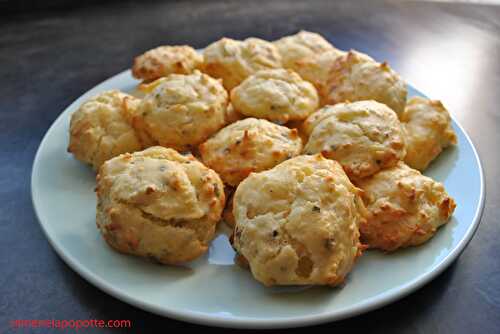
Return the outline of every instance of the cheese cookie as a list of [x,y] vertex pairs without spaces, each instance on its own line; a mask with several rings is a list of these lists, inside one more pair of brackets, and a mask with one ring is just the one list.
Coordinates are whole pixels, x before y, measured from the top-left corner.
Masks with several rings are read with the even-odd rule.
[[304,131],[309,134],[309,139],[304,149],[307,154],[321,153],[326,157],[339,161],[350,178],[359,178],[368,176],[375,173],[381,169],[393,166],[400,160],[404,159],[406,152],[403,131],[402,127],[395,113],[385,105],[374,101],[359,101],[351,103],[342,103],[332,106],[326,106],[309,117],[303,127]]
[[286,36],[273,42],[273,43],[277,48],[282,58],[283,67],[291,69],[295,71],[297,61],[335,49],[324,37],[317,33],[302,30],[294,35]]
[[336,49],[332,49],[332,50],[316,54],[297,60],[294,64],[293,70],[300,75],[303,79],[308,81],[314,85],[318,92],[321,104],[324,105],[326,101],[324,94],[326,90],[326,86],[329,79],[330,70],[333,66],[337,58],[345,54],[343,51]]
[[403,247],[419,245],[431,238],[436,232],[439,227],[448,222],[456,206],[455,202],[447,193],[443,185],[423,175],[418,171],[407,166],[403,162],[399,162],[396,166],[379,172],[371,177],[361,180],[356,184],[364,191],[363,199],[370,214],[368,219],[360,224],[360,229],[363,243],[373,248],[377,248],[388,251],[393,251]]
[[302,143],[297,131],[289,128],[272,123],[266,120],[251,118],[247,118],[236,122],[224,128],[211,138],[201,145],[199,149],[203,162],[218,173],[224,182],[232,186],[236,186],[252,172],[259,172],[273,167],[283,161],[300,154],[302,149]]
[[202,164],[190,155],[184,156],[171,149],[160,147],[153,147],[131,154],[124,154],[110,160],[103,164],[97,177],[97,225],[105,240],[110,246],[121,252],[149,258],[157,262],[168,264],[175,264],[193,260],[206,252],[215,232],[216,225],[221,217],[225,202],[224,188],[222,182],[216,173]]
[[68,152],[72,153],[76,159],[89,164],[96,170],[101,166],[103,162],[120,154],[130,152],[141,150],[143,146],[139,137],[135,132],[133,128],[127,121],[128,106],[137,104],[138,100],[132,96],[116,90],[109,90],[101,93],[93,97],[81,105],[78,110],[71,115]]
[[364,218],[365,210],[359,194],[360,190],[353,186],[339,164],[320,155],[313,156],[299,156],[286,161],[267,171],[252,174],[239,185],[234,195],[233,212],[236,223],[233,244],[239,255],[247,262],[254,277],[265,285],[304,285],[309,284],[334,286],[343,282],[361,252],[358,227]]
[[292,120],[303,120],[318,108],[319,100],[317,92],[312,84],[304,80],[297,74],[289,70],[281,69],[267,70],[260,71],[249,77],[231,91],[231,100],[234,107],[237,111],[247,116],[262,118],[281,123],[285,123]]
[[206,47],[203,53],[204,57],[204,62],[203,71],[213,77],[222,79],[224,87],[229,91],[233,88],[241,83],[244,79],[260,70],[267,69],[282,68],[282,62],[281,57],[276,47],[272,43],[256,38],[249,38],[242,41],[235,40],[228,38],[223,38]]
[[225,125],[227,117],[228,94],[218,80],[214,79],[203,73],[196,71],[189,75],[172,74],[167,77],[159,79],[149,85],[146,89],[146,94],[142,101],[134,118],[133,123],[137,130],[145,136],[149,136],[155,143],[181,151],[189,150],[197,146]]
[[152,49],[137,57],[134,60],[132,68],[132,73],[135,78],[141,79],[145,82],[150,82],[170,74],[189,74],[202,65],[204,57],[191,47],[186,45],[181,46],[162,46]]
[[392,70],[386,62],[380,64],[367,55],[353,51],[349,51],[348,53],[337,58],[334,63],[328,74],[328,80],[321,95],[325,98],[325,104],[334,104],[349,101],[351,102],[363,100],[374,100],[387,105],[399,115],[403,112],[406,104],[407,90],[406,84],[396,72]]
[[434,160],[441,152],[444,148],[457,143],[457,137],[451,125],[451,118],[449,113],[440,101],[427,99],[422,97],[413,97],[408,102],[404,112],[400,118],[404,128],[407,148],[407,155],[403,161],[411,167],[422,171],[426,169],[430,162]]

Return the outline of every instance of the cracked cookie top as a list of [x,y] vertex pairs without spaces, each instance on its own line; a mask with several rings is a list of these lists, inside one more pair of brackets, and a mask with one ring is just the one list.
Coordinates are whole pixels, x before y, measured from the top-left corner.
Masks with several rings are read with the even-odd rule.
[[222,78],[224,87],[229,91],[240,83],[249,76],[260,70],[282,68],[282,62],[281,57],[275,45],[267,41],[257,38],[248,38],[242,41],[227,38],[223,38],[206,47],[203,52],[204,60],[203,71],[215,78]]
[[324,37],[317,33],[302,30],[299,32],[293,35],[283,37],[273,42],[273,43],[278,49],[282,57],[283,65],[285,68],[289,68],[295,70],[298,61],[303,59],[335,49]]
[[387,63],[379,63],[367,55],[352,50],[336,59],[329,70],[328,79],[324,87],[324,91],[320,94],[324,100],[324,104],[333,104],[350,101],[351,102],[365,100],[374,100],[385,104],[398,114],[402,113],[406,105],[407,91],[406,83],[403,80]]
[[399,162],[396,166],[379,172],[371,177],[362,180],[356,184],[363,190],[362,198],[369,212],[369,218],[360,224],[360,228],[362,240],[370,247],[382,249],[386,251],[393,251],[403,247],[419,245],[431,238],[436,232],[439,227],[448,222],[456,207],[454,200],[447,193],[443,184],[423,175],[418,171],[407,166],[404,162]]
[[152,257],[163,263],[178,263],[193,259],[206,251],[215,231],[216,224],[220,218],[225,202],[224,187],[218,175],[212,170],[206,167],[190,155],[182,155],[171,149],[160,147],[152,147],[143,151],[119,156],[106,162],[101,168],[97,177],[97,194],[98,198],[97,217],[97,224],[106,240],[110,245],[121,251],[142,256]]
[[283,69],[276,69],[272,70],[263,70],[256,73],[247,78],[238,86],[231,91],[231,100],[234,107],[237,111],[247,116],[262,118],[282,123],[282,124],[292,120],[303,120],[318,108],[319,102],[319,98],[316,90],[312,84],[302,79],[299,75],[292,71]]
[[363,219],[365,210],[359,195],[359,190],[351,183],[339,164],[320,155],[299,156],[286,161],[267,171],[252,174],[239,185],[234,195],[233,212],[236,224],[234,234],[234,247],[248,263],[254,278],[266,285],[293,285],[302,284],[335,285],[340,284],[351,269],[355,259],[360,253],[358,226]]
[[310,116],[303,125],[303,129],[310,137],[303,151],[308,154],[321,153],[326,157],[339,161],[348,175],[353,178],[359,178],[371,175],[382,169],[395,165],[398,161],[403,159],[406,153],[402,127],[394,111],[383,104],[373,101],[359,101],[351,103],[343,103],[332,106],[327,106],[319,110]]
[[431,100],[421,97],[412,97],[408,102],[404,112],[400,117],[402,123],[405,131],[405,136],[407,148],[407,154],[404,161],[411,167],[421,171],[425,170],[432,161],[441,153],[444,148],[457,143],[457,138],[452,126],[450,114],[440,101],[436,100]]
[[130,95],[121,92],[117,90],[110,90],[98,94],[82,104],[71,116],[70,127],[70,134],[68,150],[79,160],[89,164],[96,170],[101,166],[103,162],[120,154],[128,152],[133,152],[143,148],[140,139],[132,127],[127,121],[127,106],[136,103],[137,99]]
[[190,74],[196,69],[200,67],[203,62],[203,56],[190,46],[184,45],[178,46],[162,46],[149,50],[143,54],[136,57],[133,62],[132,73],[135,78],[140,79],[146,82],[150,82],[173,73],[180,74]]
[[324,93],[329,76],[330,70],[334,64],[337,58],[345,54],[345,52],[337,49],[333,49],[328,51],[312,55],[295,61],[292,69],[304,79],[312,83],[317,90],[320,97],[321,104],[325,104],[325,97],[321,95]]
[[262,119],[248,118],[236,122],[224,128],[200,146],[199,150],[205,164],[219,173],[223,181],[233,186],[237,185],[252,172],[258,172],[271,168],[285,160],[300,154],[303,146],[297,130],[278,125]]
[[188,75],[172,74],[167,77],[159,79],[144,87],[146,94],[142,100],[133,119],[133,125],[139,132],[148,136],[159,145],[172,148],[181,151],[189,150],[197,146],[225,125],[228,105],[228,95],[220,81],[198,71]]

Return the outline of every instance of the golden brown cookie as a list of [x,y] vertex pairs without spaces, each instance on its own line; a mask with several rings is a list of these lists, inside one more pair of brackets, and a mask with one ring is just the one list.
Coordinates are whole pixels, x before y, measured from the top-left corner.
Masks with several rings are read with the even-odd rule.
[[215,232],[216,225],[221,217],[225,202],[224,188],[222,182],[216,173],[202,164],[190,155],[184,156],[171,149],[156,146],[136,153],[120,155],[103,164],[97,177],[97,225],[107,243],[115,249],[121,252],[149,258],[164,264],[175,264],[193,260],[206,252]]
[[431,100],[421,97],[412,97],[408,102],[406,107],[400,118],[404,128],[407,148],[407,155],[403,161],[411,167],[422,171],[426,169],[430,162],[434,160],[441,152],[444,148],[457,143],[457,137],[451,125],[451,118],[448,112],[441,102],[436,100]]
[[273,167],[283,161],[299,154],[302,149],[302,143],[296,130],[292,130],[284,126],[277,125],[266,120],[251,118],[247,118],[236,122],[224,128],[200,146],[199,150],[204,163],[218,173],[224,182],[232,186],[236,186],[252,172],[259,172]]
[[203,53],[204,57],[204,62],[203,71],[215,78],[222,78],[224,87],[229,91],[241,83],[244,79],[260,70],[267,69],[281,68],[282,64],[281,57],[277,49],[272,43],[256,38],[250,38],[240,41],[227,38],[223,38],[206,47]]
[[304,79],[312,83],[318,91],[322,106],[325,102],[325,96],[321,96],[326,90],[326,86],[329,79],[330,72],[337,58],[347,53],[337,49],[332,49],[332,50],[316,54],[297,60],[291,68]]
[[71,115],[70,128],[70,134],[68,151],[74,155],[76,159],[89,164],[96,170],[100,167],[103,162],[120,154],[130,152],[141,150],[143,146],[139,137],[135,132],[131,125],[127,122],[127,107],[128,103],[137,103],[137,99],[129,95],[116,90],[109,90],[101,93],[93,97],[81,105],[78,110]]
[[228,95],[220,82],[198,71],[188,75],[173,74],[151,83],[146,90],[148,92],[143,99],[134,118],[134,127],[145,137],[149,136],[153,141],[162,146],[174,148],[180,151],[189,150],[197,146],[226,124]]
[[407,90],[406,84],[398,74],[390,68],[386,62],[380,64],[367,55],[351,50],[346,54],[337,58],[329,73],[329,78],[321,95],[325,100],[325,104],[334,104],[349,101],[351,102],[363,100],[374,100],[385,104],[395,111],[398,115],[403,112],[406,104]]
[[363,243],[373,248],[377,248],[388,251],[393,251],[404,247],[420,245],[432,237],[440,226],[448,222],[456,206],[455,201],[447,194],[443,185],[423,175],[418,171],[407,166],[403,162],[399,162],[396,166],[379,172],[371,177],[362,180],[356,184],[364,191],[363,199],[370,214],[368,219],[360,224],[360,229]]
[[132,68],[132,73],[135,78],[140,79],[146,82],[150,82],[170,74],[189,74],[202,65],[203,61],[203,56],[190,46],[183,45],[181,46],[162,46],[152,49],[137,57],[134,60]]
[[326,106],[309,117],[304,125],[305,132],[309,134],[309,139],[304,149],[305,154],[321,153],[326,157],[339,161],[350,178],[359,178],[371,175],[382,169],[395,165],[398,161],[403,159],[406,153],[402,127],[395,113],[385,105],[374,101],[359,101],[351,103],[341,103],[334,106]]
[[273,70],[262,70],[250,76],[231,91],[231,100],[233,105],[236,110],[246,116],[253,117],[262,118],[281,123],[285,123],[292,120],[303,120],[318,108],[319,102],[319,98],[316,90],[312,84],[304,80],[297,74],[289,70],[281,69]]
[[277,48],[282,58],[283,66],[295,71],[296,61],[336,49],[323,37],[317,33],[302,30],[294,35],[286,36],[273,42],[273,43]]
[[360,190],[353,186],[339,164],[320,155],[313,156],[299,156],[286,161],[267,171],[252,174],[239,185],[234,195],[233,212],[236,223],[234,235],[234,246],[238,253],[245,258],[255,279],[268,286],[275,285],[299,285],[310,284],[335,286],[343,282],[361,252],[358,227],[363,220],[365,210],[359,194]]

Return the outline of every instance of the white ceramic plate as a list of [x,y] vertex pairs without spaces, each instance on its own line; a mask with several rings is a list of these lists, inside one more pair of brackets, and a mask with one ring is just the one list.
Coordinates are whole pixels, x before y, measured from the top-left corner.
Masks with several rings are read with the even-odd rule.
[[[95,224],[95,181],[93,171],[66,152],[70,114],[86,99],[104,90],[115,88],[128,92],[133,91],[138,83],[131,76],[130,71],[125,71],[100,84],[79,98],[64,111],[47,132],[36,154],[32,174],[32,200],[40,223],[50,243],[67,264],[92,284],[120,300],[160,315],[196,323],[228,327],[269,328],[303,326],[350,317],[385,305],[410,293],[434,278],[456,259],[472,237],[478,225],[484,198],[483,174],[479,158],[468,136],[455,121],[453,126],[458,136],[458,147],[446,150],[428,170],[426,174],[444,183],[450,195],[454,197],[458,205],[451,222],[439,230],[435,237],[423,246],[400,251],[390,255],[368,250],[359,260],[343,288],[308,287],[296,288],[266,288],[255,281],[250,274],[233,263],[234,253],[229,244],[223,224],[206,255],[185,267],[170,267],[156,265],[132,256],[121,255],[109,248],[98,233]],[[419,93],[410,90],[413,95]]]

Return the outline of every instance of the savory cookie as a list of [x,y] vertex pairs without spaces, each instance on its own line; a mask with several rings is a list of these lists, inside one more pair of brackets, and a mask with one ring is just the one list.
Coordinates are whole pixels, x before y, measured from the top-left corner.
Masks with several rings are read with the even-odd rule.
[[281,57],[277,49],[272,43],[256,38],[250,38],[240,41],[227,38],[223,38],[206,47],[204,51],[204,62],[203,71],[213,77],[222,79],[224,87],[228,90],[230,90],[241,83],[245,79],[252,74],[260,70],[278,68],[282,67]]
[[226,110],[228,103],[228,95],[220,82],[198,71],[196,71],[189,75],[172,74],[167,77],[159,79],[149,85],[145,91],[149,91],[142,100],[137,113],[133,118],[133,126],[144,136],[149,136],[153,141],[162,146],[169,147],[182,151],[192,149],[204,141],[226,124]]
[[441,102],[436,100],[431,100],[421,97],[413,97],[408,102],[404,112],[399,116],[405,131],[407,154],[404,161],[411,167],[422,171],[426,169],[430,162],[438,156],[444,148],[457,143],[456,135],[451,125],[451,118],[448,112]]
[[236,222],[233,245],[238,253],[247,260],[254,278],[266,285],[298,285],[311,284],[335,286],[343,282],[361,252],[358,225],[363,222],[365,210],[359,194],[360,190],[353,186],[339,164],[320,155],[295,157],[282,163],[270,170],[258,173],[253,173],[239,185],[234,195],[233,212]]
[[218,173],[224,182],[232,186],[236,186],[252,172],[259,172],[273,167],[283,161],[301,153],[302,143],[297,131],[270,122],[262,119],[248,118],[236,122],[224,128],[200,146],[199,149],[203,162]]
[[317,92],[312,84],[304,80],[297,74],[289,70],[283,69],[275,69],[273,70],[262,70],[250,76],[231,91],[231,101],[235,109],[239,112],[245,115],[260,118],[264,118],[273,121],[284,123],[290,120],[302,120],[317,109],[319,104],[319,100]]
[[312,55],[308,57],[297,60],[293,69],[297,73],[304,79],[312,83],[317,90],[320,96],[321,104],[324,104],[325,98],[322,94],[326,91],[326,85],[329,79],[330,70],[335,62],[337,58],[345,54],[345,52],[337,49],[332,49],[332,50]]
[[120,154],[124,153],[137,151],[143,148],[140,139],[132,127],[127,121],[126,117],[128,101],[132,103],[136,103],[136,99],[129,95],[116,90],[109,90],[101,93],[85,102],[71,115],[70,128],[70,134],[68,150],[79,160],[89,164],[96,170],[100,167],[103,162]]
[[423,175],[418,171],[407,166],[403,162],[399,162],[396,166],[382,171],[369,178],[362,180],[356,184],[364,191],[363,199],[370,214],[368,219],[360,224],[361,240],[370,247],[389,251],[393,251],[399,248],[418,245],[423,243],[432,237],[440,226],[448,222],[456,206],[454,200],[447,194],[443,185]]
[[304,149],[307,154],[321,153],[326,157],[339,161],[348,175],[353,178],[365,177],[375,173],[381,169],[393,166],[399,161],[403,159],[406,153],[402,126],[394,112],[384,104],[373,101],[359,101],[351,103],[342,103],[332,106],[327,106],[310,116],[304,124],[304,129],[309,135],[309,139]]
[[118,251],[145,257],[164,264],[176,264],[195,259],[207,251],[210,242],[213,237],[225,203],[224,186],[218,175],[191,156],[184,156],[171,149],[160,147],[153,147],[131,154],[124,154],[107,161],[100,169],[97,178],[97,225],[107,243]]
[[306,58],[332,50],[336,49],[324,38],[320,34],[306,31],[301,31],[296,34],[284,37],[273,42],[273,43],[277,48],[282,58],[283,67],[291,69],[295,71],[297,61]]
[[334,63],[328,74],[329,78],[321,95],[325,100],[325,104],[334,104],[347,101],[374,100],[385,104],[395,111],[398,115],[403,112],[406,104],[407,88],[405,83],[398,74],[391,69],[387,63],[378,63],[368,56],[351,50],[346,54],[337,58]]
[[134,59],[132,70],[133,76],[146,82],[150,82],[173,73],[180,74],[189,74],[202,65],[204,57],[191,47],[186,45],[181,46],[161,46],[148,51]]

